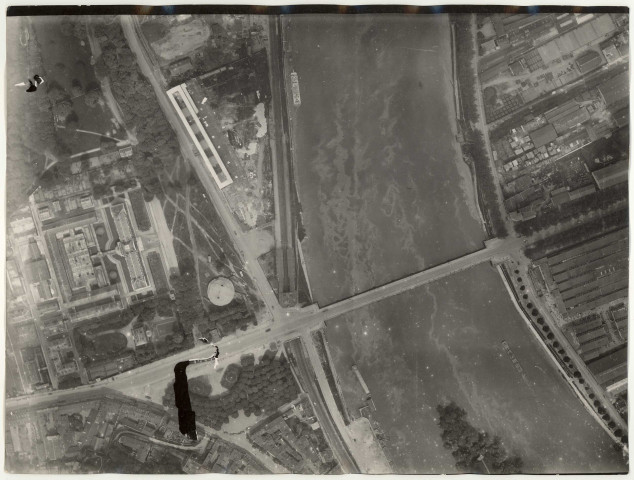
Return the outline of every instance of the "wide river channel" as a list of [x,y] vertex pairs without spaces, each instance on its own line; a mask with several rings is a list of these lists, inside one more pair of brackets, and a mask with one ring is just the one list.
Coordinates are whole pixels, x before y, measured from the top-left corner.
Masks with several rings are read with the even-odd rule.
[[[456,146],[448,18],[442,15],[322,16],[293,15],[285,18],[286,68],[298,73],[302,106],[290,108],[296,177],[307,235],[303,245],[313,297],[322,306],[481,248],[485,236],[474,199],[472,180]],[[625,471],[625,463],[605,433],[587,413],[549,361],[514,308],[496,270],[487,263],[450,277],[328,322],[327,337],[349,410],[360,407],[359,385],[350,368],[355,363],[366,380],[377,408],[376,415],[389,439],[387,453],[399,473],[448,473],[454,471],[454,461],[442,443],[436,421],[436,405],[452,399],[466,410],[473,425],[499,435],[509,451],[523,456],[526,472],[600,472]],[[506,341],[526,375],[521,377],[501,342]]]

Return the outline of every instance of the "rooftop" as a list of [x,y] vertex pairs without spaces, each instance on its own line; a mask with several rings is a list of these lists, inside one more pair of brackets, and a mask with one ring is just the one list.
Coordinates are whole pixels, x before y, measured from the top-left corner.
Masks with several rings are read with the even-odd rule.
[[557,132],[552,124],[548,124],[530,133],[530,137],[534,144],[535,148],[538,148],[549,143],[553,141],[557,138]]
[[587,363],[588,367],[593,374],[598,375],[627,363],[627,345],[623,345],[617,349],[613,351],[609,354]]
[[593,172],[592,174],[600,189],[604,189],[617,184],[628,181],[628,160],[623,160]]
[[608,107],[620,100],[629,96],[629,72],[625,71],[601,84],[598,88],[600,93]]
[[580,72],[584,74],[601,66],[602,62],[602,56],[598,51],[594,50],[590,50],[577,57],[576,62]]

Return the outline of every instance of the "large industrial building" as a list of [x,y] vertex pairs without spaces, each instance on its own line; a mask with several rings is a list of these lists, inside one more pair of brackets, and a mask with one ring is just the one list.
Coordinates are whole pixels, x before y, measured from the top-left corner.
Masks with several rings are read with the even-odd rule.
[[557,133],[553,125],[549,123],[544,126],[530,133],[530,137],[533,142],[536,149],[553,141],[557,138]]
[[596,182],[599,189],[605,189],[628,180],[628,160],[623,160],[593,172],[592,175]]
[[565,33],[538,48],[539,53],[545,65],[559,59],[563,56],[574,52],[614,31],[616,27],[610,16],[605,14],[593,16],[591,13],[588,21]]
[[571,317],[628,296],[628,229],[626,228],[544,258],[536,263],[545,281],[546,286],[555,299],[559,311],[566,317]]
[[588,363],[588,367],[594,375],[600,385],[611,393],[617,390],[621,390],[627,388],[627,345],[623,345],[609,354]]
[[605,103],[608,107],[620,101],[620,100],[629,98],[629,72],[625,71],[606,81],[599,86],[598,89]]
[[576,63],[579,70],[581,74],[585,74],[597,68],[603,64],[603,59],[601,53],[595,50],[589,50],[582,54],[576,59]]
[[205,129],[198,118],[198,110],[188,92],[185,83],[166,91],[176,111],[188,132],[192,141],[195,145],[198,153],[204,161],[205,165],[214,179],[219,189],[221,189],[233,183],[232,179],[216,149],[209,137]]
[[561,135],[573,127],[588,120],[590,116],[586,108],[574,101],[570,101],[545,113],[544,116],[549,123],[553,126],[558,135]]

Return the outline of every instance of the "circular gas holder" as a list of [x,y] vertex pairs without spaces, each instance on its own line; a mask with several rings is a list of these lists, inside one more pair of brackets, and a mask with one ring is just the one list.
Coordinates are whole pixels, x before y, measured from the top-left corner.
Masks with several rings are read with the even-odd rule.
[[235,295],[235,288],[232,282],[228,278],[222,277],[217,277],[211,281],[208,285],[207,291],[208,297],[211,303],[217,306],[224,306],[230,303],[233,299]]

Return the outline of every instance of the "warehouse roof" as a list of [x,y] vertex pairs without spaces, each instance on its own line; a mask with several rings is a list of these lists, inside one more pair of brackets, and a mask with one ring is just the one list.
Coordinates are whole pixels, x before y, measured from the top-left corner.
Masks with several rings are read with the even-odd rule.
[[570,112],[575,110],[579,108],[579,105],[573,99],[567,102],[544,113],[544,116],[549,123],[553,123],[554,121]]
[[574,200],[591,194],[595,192],[596,188],[593,183],[588,185],[584,186],[570,192],[570,196],[571,200]]
[[628,160],[623,160],[603,168],[592,173],[592,174],[600,189],[604,189],[617,184],[627,181],[628,177]]
[[576,62],[579,69],[580,73],[584,74],[593,70],[599,67],[603,63],[601,54],[595,50],[590,50],[577,57]]
[[548,64],[566,54],[571,53],[607,34],[611,32],[616,28],[609,14],[602,14],[590,21],[557,37],[549,42],[539,47],[538,50],[543,59],[544,63]]
[[597,375],[627,363],[627,345],[623,345],[608,355],[596,360],[590,361],[587,365],[593,374]]
[[620,100],[629,96],[629,72],[625,71],[601,84],[598,88],[605,102],[608,106],[613,104]]
[[561,134],[573,127],[588,120],[590,116],[586,108],[575,107],[577,108],[568,112],[564,115],[559,116],[557,119],[551,122],[558,134]]
[[555,194],[551,194],[551,197],[552,203],[556,206],[569,202],[571,200],[569,191],[564,191]]
[[193,68],[192,62],[190,57],[185,57],[171,63],[168,67],[172,76],[176,76],[186,72]]
[[548,124],[530,133],[531,140],[532,140],[536,149],[551,142],[557,138],[557,133],[554,128],[552,124]]

